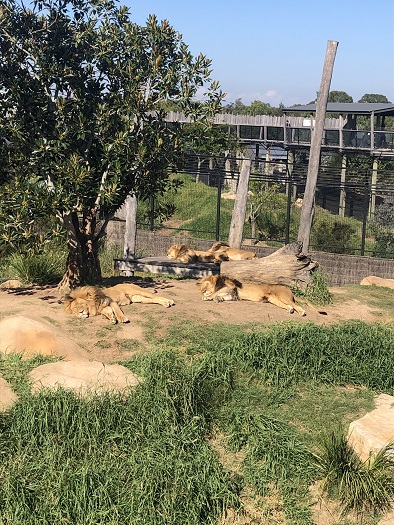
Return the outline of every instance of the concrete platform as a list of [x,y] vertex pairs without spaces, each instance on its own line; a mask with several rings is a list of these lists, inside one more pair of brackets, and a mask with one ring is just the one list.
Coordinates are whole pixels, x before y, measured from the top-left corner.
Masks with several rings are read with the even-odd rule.
[[165,256],[163,257],[150,257],[130,259],[114,259],[114,268],[120,271],[123,276],[130,276],[134,275],[134,272],[145,272],[161,274],[176,275],[186,277],[200,278],[209,275],[220,274],[220,266],[212,263],[183,263],[172,260]]

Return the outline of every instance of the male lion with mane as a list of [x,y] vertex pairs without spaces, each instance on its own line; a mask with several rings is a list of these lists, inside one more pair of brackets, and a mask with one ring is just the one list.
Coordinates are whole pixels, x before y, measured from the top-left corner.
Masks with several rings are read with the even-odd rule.
[[240,300],[244,300],[258,302],[268,302],[286,310],[290,313],[296,311],[302,316],[306,315],[305,311],[294,302],[296,298],[293,294],[290,289],[283,285],[273,284],[243,284],[235,280],[229,278],[223,275],[205,276],[198,284],[202,295],[202,300],[213,300],[218,302]]
[[157,295],[142,288],[137,285],[128,283],[116,285],[112,287],[102,289],[94,286],[86,286],[77,288],[62,298],[66,312],[84,318],[95,316],[101,314],[108,318],[113,324],[130,322],[124,314],[120,307],[126,305],[133,303],[159,304],[165,307],[169,307],[175,304],[174,300]]

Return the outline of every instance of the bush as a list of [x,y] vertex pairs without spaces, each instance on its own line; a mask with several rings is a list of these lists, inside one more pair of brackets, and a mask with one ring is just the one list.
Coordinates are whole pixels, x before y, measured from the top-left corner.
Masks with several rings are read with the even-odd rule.
[[324,247],[325,250],[335,253],[344,253],[351,254],[355,251],[351,250],[347,247],[354,245],[352,238],[356,232],[355,228],[351,224],[329,217],[324,216],[317,219],[311,233],[311,244],[319,248]]
[[9,271],[13,274],[13,277],[18,279],[24,284],[40,284],[38,285],[50,284],[60,280],[64,271],[65,257],[64,253],[47,253],[31,256],[27,256],[20,254],[14,254],[9,257],[8,262]]

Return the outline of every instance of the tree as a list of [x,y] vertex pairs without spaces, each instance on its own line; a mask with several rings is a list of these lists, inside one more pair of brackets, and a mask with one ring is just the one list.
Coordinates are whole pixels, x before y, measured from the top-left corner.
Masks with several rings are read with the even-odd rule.
[[328,102],[347,103],[351,103],[353,102],[353,98],[345,92],[343,91],[337,91],[333,90],[335,91],[330,91],[328,97]]
[[[0,180],[12,185],[21,182],[40,188],[40,197],[33,190],[24,205],[34,211],[34,205],[42,198],[43,186],[48,209],[59,218],[67,232],[69,253],[62,286],[72,287],[100,280],[101,272],[97,254],[100,240],[104,237],[107,223],[129,194],[137,194],[142,199],[165,192],[171,183],[168,175],[170,170],[179,166],[183,146],[180,128],[168,126],[165,121],[164,103],[172,101],[197,121],[208,121],[219,109],[223,96],[216,81],[211,80],[211,61],[201,54],[194,58],[180,36],[165,19],[160,24],[152,14],[144,26],[134,25],[126,7],[119,6],[112,0],[35,0],[28,9],[18,0],[3,0],[0,9],[0,137],[5,139],[0,145]],[[197,102],[194,97],[200,87],[206,88],[205,101]]]
[[202,123],[185,124],[183,131],[184,131],[183,138],[185,141],[188,151],[194,154],[197,159],[197,174],[196,181],[198,183],[203,163],[208,161],[210,167],[214,162],[222,170],[229,153],[240,148],[239,142],[236,135],[230,133],[227,126],[216,125],[210,127]]
[[358,102],[361,103],[390,103],[386,96],[378,94],[364,94]]

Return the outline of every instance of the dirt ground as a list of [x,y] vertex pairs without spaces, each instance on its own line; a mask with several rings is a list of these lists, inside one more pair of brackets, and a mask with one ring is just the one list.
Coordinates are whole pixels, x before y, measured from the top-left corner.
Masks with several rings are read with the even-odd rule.
[[[350,297],[346,288],[332,288],[333,303],[324,309],[328,315],[322,315],[308,305],[304,307],[307,313],[304,318],[295,313],[291,315],[286,311],[270,304],[241,301],[221,303],[202,301],[197,286],[197,280],[158,279],[148,283],[139,279],[110,278],[105,280],[104,285],[109,286],[123,282],[134,282],[151,290],[155,289],[159,295],[171,298],[175,301],[175,306],[168,308],[155,304],[133,304],[122,308],[131,322],[127,324],[113,325],[105,318],[101,316],[85,319],[79,319],[67,314],[59,300],[58,289],[53,286],[40,287],[36,286],[10,290],[0,290],[0,320],[12,316],[24,316],[34,320],[47,321],[81,348],[81,357],[106,363],[125,360],[133,354],[147,349],[150,330],[154,330],[156,335],[165,336],[166,330],[171,324],[180,319],[200,323],[212,324],[221,322],[239,325],[250,323],[260,323],[264,325],[290,320],[301,323],[313,322],[322,326],[346,320],[362,320],[368,322],[389,320],[383,311],[378,311],[359,300]],[[334,503],[323,500],[314,493],[315,503],[312,508],[315,525],[338,525],[342,523],[360,523],[356,520],[342,521],[340,514]],[[222,523],[234,524],[239,523],[256,523],[246,507],[245,520],[230,517]],[[394,515],[389,513],[378,525],[394,525]],[[283,523],[279,517],[276,523]]]
[[[210,324],[222,322],[234,324],[256,323],[269,324],[290,320],[302,323],[328,324],[344,320],[357,319],[367,321],[376,321],[376,311],[360,301],[346,297],[346,288],[336,288],[331,290],[334,298],[333,304],[324,308],[328,315],[322,315],[309,306],[304,306],[307,314],[304,318],[295,313],[291,315],[286,311],[270,304],[241,301],[221,303],[202,301],[197,286],[197,280],[193,279],[184,280],[166,279],[161,278],[151,282],[144,282],[140,279],[110,278],[104,282],[105,287],[122,282],[134,282],[150,290],[155,289],[158,294],[175,300],[175,306],[168,309],[156,304],[133,304],[122,308],[131,322],[123,325],[113,325],[102,316],[86,319],[75,318],[65,313],[63,305],[59,303],[59,295],[56,287],[52,286],[41,287],[37,286],[11,290],[0,290],[0,319],[21,314],[35,320],[44,320],[57,327],[59,331],[87,351],[91,359],[107,362],[125,359],[130,355],[145,348],[150,331],[154,329],[156,334],[163,336],[168,326],[180,317],[184,320]],[[378,320],[385,321],[384,316],[380,315]]]

